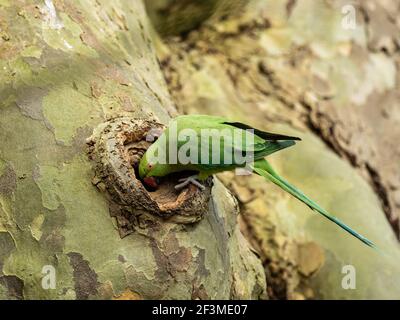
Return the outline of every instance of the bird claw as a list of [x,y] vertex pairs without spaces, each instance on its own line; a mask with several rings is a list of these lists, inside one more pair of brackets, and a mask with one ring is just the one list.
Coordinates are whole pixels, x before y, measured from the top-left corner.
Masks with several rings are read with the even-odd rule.
[[197,182],[198,176],[199,175],[194,175],[186,178],[182,178],[177,181],[182,183],[177,184],[175,187],[176,190],[180,190],[187,186],[187,185],[191,183],[199,188],[199,189],[204,190],[205,190],[205,186],[203,185],[198,181]]

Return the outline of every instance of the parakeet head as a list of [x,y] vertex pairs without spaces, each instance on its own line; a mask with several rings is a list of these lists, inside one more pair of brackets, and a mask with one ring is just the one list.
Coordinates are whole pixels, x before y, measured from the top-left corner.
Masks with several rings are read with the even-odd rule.
[[142,181],[148,186],[149,186],[153,188],[157,188],[159,184],[159,178],[156,177],[159,173],[159,167],[148,161],[147,153],[145,153],[142,158],[139,164],[139,176]]

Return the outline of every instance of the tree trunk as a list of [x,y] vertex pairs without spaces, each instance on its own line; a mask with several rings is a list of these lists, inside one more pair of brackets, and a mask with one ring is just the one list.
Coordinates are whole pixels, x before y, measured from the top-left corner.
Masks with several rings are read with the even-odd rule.
[[[151,36],[151,30],[142,2],[137,0],[104,1],[100,0],[72,1],[4,1],[0,2],[0,236],[0,297],[10,299],[93,299],[100,298],[155,299],[236,298],[253,299],[263,297],[265,289],[265,276],[260,262],[241,234],[237,223],[238,207],[236,201],[218,180],[214,180],[209,201],[200,215],[200,221],[189,223],[173,219],[174,210],[154,212],[141,203],[135,192],[146,192],[135,179],[133,189],[120,189],[122,182],[131,185],[127,178],[135,176],[132,166],[126,166],[126,174],[118,181],[109,179],[120,173],[106,158],[120,151],[125,165],[132,160],[124,150],[102,149],[97,146],[109,147],[108,141],[120,142],[116,137],[124,130],[124,137],[135,135],[129,126],[131,119],[138,118],[166,125],[170,117],[177,114],[160,70]],[[195,203],[198,195],[183,199]],[[89,137],[89,154],[86,144]]]

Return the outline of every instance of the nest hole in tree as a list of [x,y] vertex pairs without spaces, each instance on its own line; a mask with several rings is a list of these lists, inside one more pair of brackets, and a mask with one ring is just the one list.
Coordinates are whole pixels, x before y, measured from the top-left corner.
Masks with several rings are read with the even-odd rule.
[[[193,171],[185,171],[168,174],[167,176],[161,177],[157,188],[153,188],[145,184],[139,177],[139,164],[144,154],[150,146],[153,143],[157,141],[157,137],[155,137],[153,142],[149,142],[145,140],[137,141],[133,142],[131,141],[125,144],[125,146],[129,161],[134,170],[135,175],[152,199],[161,205],[169,203],[175,203],[183,190],[176,190],[175,186],[179,183],[179,179],[185,178],[197,173]],[[198,188],[193,185],[188,185],[189,192],[194,192]]]
[[189,223],[197,221],[207,212],[208,203],[211,193],[211,181],[206,181],[206,187],[204,191],[191,184],[181,190],[176,190],[175,186],[180,178],[189,176],[193,172],[182,172],[171,174],[162,178],[159,187],[155,190],[147,189],[140,179],[137,170],[140,160],[152,142],[145,141],[149,133],[153,129],[163,130],[166,126],[151,120],[137,119],[123,117],[110,120],[98,126],[88,141],[89,151],[89,158],[95,162],[95,184],[98,188],[107,192],[115,203],[134,213],[145,211],[155,216],[181,223]]

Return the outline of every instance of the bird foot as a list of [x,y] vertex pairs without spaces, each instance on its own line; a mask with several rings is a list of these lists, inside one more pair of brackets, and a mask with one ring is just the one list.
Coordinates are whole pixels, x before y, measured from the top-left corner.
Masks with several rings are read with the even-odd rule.
[[205,190],[205,186],[200,183],[197,179],[198,179],[198,175],[195,175],[180,179],[177,181],[182,183],[177,184],[175,187],[176,190],[180,190],[187,186],[187,185],[191,183],[199,188],[199,189],[204,190]]

